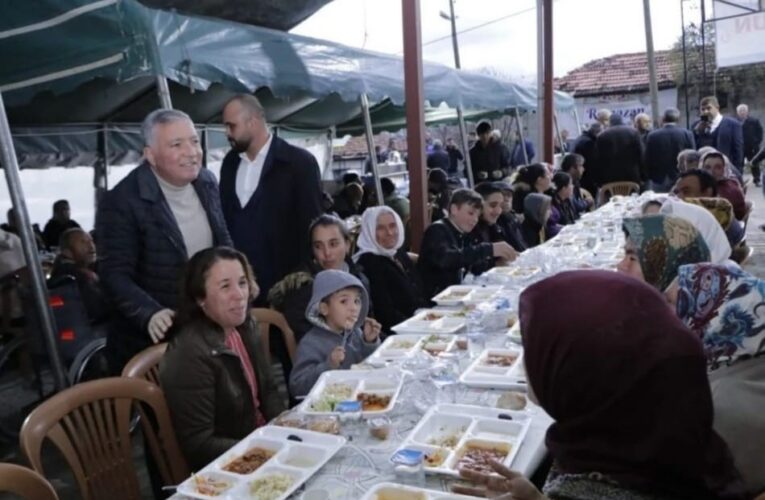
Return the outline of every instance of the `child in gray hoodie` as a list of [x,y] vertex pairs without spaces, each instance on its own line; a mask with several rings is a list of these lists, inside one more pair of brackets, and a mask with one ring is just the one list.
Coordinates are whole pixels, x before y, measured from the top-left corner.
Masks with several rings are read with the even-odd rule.
[[337,270],[326,270],[317,274],[314,280],[312,297],[306,310],[306,317],[313,326],[300,341],[296,355],[295,363],[290,376],[289,387],[293,398],[307,395],[321,374],[326,371],[336,369],[349,369],[352,364],[359,363],[375,350],[379,345],[380,324],[367,316],[369,305],[369,298],[363,285],[356,277],[349,273]]

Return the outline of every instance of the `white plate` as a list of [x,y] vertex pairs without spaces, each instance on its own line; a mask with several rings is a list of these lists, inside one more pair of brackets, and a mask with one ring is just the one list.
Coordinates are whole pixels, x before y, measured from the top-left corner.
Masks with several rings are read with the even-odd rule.
[[431,299],[440,306],[454,306],[474,304],[490,300],[495,294],[501,290],[500,286],[453,285],[447,288]]
[[[417,425],[410,433],[396,451],[406,448],[419,450],[430,456],[436,455],[443,459],[440,464],[432,466],[424,464],[425,473],[439,474],[458,477],[458,465],[462,455],[468,445],[491,448],[500,448],[507,453],[501,463],[510,468],[527,432],[531,421],[530,415],[524,412],[465,405],[448,404],[434,406],[425,414]],[[460,437],[454,447],[431,445],[435,440],[450,436]]]
[[362,416],[369,417],[388,413],[394,408],[403,384],[403,376],[400,370],[381,369],[370,371],[336,370],[328,371],[323,373],[304,400],[298,407],[299,412],[311,415],[339,415],[340,413],[333,411],[318,411],[311,406],[321,398],[324,391],[328,386],[340,384],[352,387],[351,396],[344,400],[356,400],[360,393],[370,393],[390,397],[390,402],[385,409],[377,411],[362,411]]
[[[344,437],[325,434],[301,429],[285,428],[269,425],[257,429],[199,472],[180,484],[177,490],[179,494],[192,498],[206,500],[247,498],[249,494],[249,485],[254,481],[272,474],[284,474],[290,476],[292,483],[277,500],[285,499],[324,465],[345,445],[346,441]],[[253,472],[248,474],[239,474],[223,470],[224,467],[254,447],[262,447],[275,451],[274,455]],[[211,477],[231,483],[230,487],[219,495],[212,496],[199,493],[195,487],[195,476]]]
[[361,500],[472,500],[476,497],[461,495],[444,491],[439,491],[392,483],[379,483],[367,492]]
[[[523,364],[523,350],[519,346],[509,348],[488,348],[483,351],[460,376],[460,382],[470,387],[504,389],[526,390],[526,376]],[[510,366],[504,366],[488,363],[487,358],[492,355],[497,356],[510,356],[515,357],[515,361]]]
[[457,333],[464,329],[467,325],[467,319],[464,311],[458,310],[447,310],[427,309],[421,311],[411,318],[391,328],[397,333],[434,334],[444,333],[445,334],[452,334]]

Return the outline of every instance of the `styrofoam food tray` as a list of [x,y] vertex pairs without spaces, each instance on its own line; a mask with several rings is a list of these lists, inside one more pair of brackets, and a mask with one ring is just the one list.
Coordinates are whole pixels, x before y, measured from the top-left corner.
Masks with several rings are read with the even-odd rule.
[[443,459],[440,464],[428,465],[427,461],[422,465],[426,473],[441,474],[459,478],[458,466],[466,447],[472,445],[483,448],[500,449],[507,454],[501,462],[505,466],[510,467],[527,433],[531,420],[529,413],[501,409],[455,404],[446,404],[433,406],[423,417],[396,451],[406,448],[422,451],[428,456],[436,456]]
[[[345,445],[347,438],[300,429],[291,429],[273,426],[265,426],[257,429],[199,472],[193,475],[178,486],[177,492],[187,497],[206,500],[215,499],[238,499],[251,497],[250,489],[253,482],[275,474],[288,475],[292,480],[290,486],[274,500],[285,499],[321,468],[338,451]],[[273,451],[275,454],[250,474],[240,474],[223,470],[226,466],[250,450],[257,447]],[[197,476],[201,478],[212,478],[229,483],[229,487],[218,495],[210,496],[198,492],[196,485],[198,480]]]
[[530,278],[540,272],[542,268],[535,266],[514,266],[497,266],[484,273],[487,276],[491,278],[512,279],[524,280]]
[[361,500],[472,500],[476,497],[461,495],[443,491],[430,490],[411,486],[392,483],[379,483],[372,488],[363,496]]
[[421,311],[411,318],[391,328],[395,333],[419,333],[424,334],[452,333],[457,333],[464,329],[467,325],[466,313],[462,310],[448,310],[426,309]]
[[403,375],[399,370],[383,369],[369,371],[341,370],[335,370],[324,372],[317,381],[310,392],[298,407],[299,412],[311,415],[340,415],[335,411],[320,411],[313,408],[313,404],[321,399],[326,389],[331,386],[344,385],[350,388],[350,396],[340,400],[356,400],[361,393],[368,393],[391,398],[386,408],[380,410],[362,411],[362,416],[366,417],[384,414],[390,412],[394,407],[401,390],[403,382]]
[[513,326],[508,330],[507,334],[511,341],[518,344],[522,344],[521,330],[520,325],[520,320],[517,320]]
[[[526,375],[523,363],[523,352],[521,347],[513,347],[509,348],[488,348],[483,351],[460,376],[460,382],[471,387],[505,389],[526,389]],[[507,366],[492,364],[487,361],[490,356],[507,356],[515,358],[511,365]]]
[[406,359],[421,351],[434,355],[440,352],[449,352],[453,350],[457,340],[456,336],[448,334],[433,334],[429,335],[425,334],[397,334],[388,337],[367,359],[366,361],[373,365],[378,365],[383,364],[388,361],[394,361]]
[[454,285],[447,288],[431,299],[440,306],[455,306],[471,304],[475,304],[492,299],[495,294],[501,290],[500,286],[461,285],[460,285]]

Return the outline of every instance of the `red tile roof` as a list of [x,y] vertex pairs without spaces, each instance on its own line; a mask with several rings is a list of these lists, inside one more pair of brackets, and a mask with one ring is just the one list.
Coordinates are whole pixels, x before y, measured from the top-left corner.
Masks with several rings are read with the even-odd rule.
[[[649,74],[646,53],[639,53],[619,54],[591,61],[578,68],[573,70],[563,77],[556,79],[555,84],[556,89],[570,93],[577,97],[617,93],[631,93],[647,91],[649,87]],[[655,59],[658,85],[659,89],[675,87],[673,68],[675,61],[670,57],[671,51],[655,51]]]
[[[350,137],[344,146],[333,146],[333,155],[335,158],[340,157],[353,157],[368,156],[368,149],[365,135]],[[388,149],[389,140],[394,137],[385,132],[374,136],[374,141],[375,145],[380,145],[383,151]],[[396,145],[400,152],[406,151],[407,147],[406,140],[396,138]]]

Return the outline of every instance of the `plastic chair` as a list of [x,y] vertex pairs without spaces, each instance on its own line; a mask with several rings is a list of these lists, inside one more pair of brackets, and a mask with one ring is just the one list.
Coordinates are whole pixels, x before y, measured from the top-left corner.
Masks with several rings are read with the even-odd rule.
[[613,182],[602,185],[598,194],[598,206],[601,206],[607,202],[612,196],[617,195],[628,196],[634,193],[640,193],[640,185],[634,182]]
[[270,340],[269,336],[270,326],[272,325],[279,329],[284,337],[285,342],[290,360],[294,361],[296,349],[296,343],[295,336],[283,314],[275,310],[267,308],[255,308],[250,311],[257,321],[259,332],[264,350],[268,358],[269,364],[271,363],[270,356]]
[[20,439],[21,449],[34,470],[43,475],[41,449],[44,441],[49,438],[63,455],[75,477],[84,500],[92,500],[113,497],[118,491],[120,500],[141,499],[130,434],[131,410],[135,407],[141,416],[145,440],[158,468],[163,485],[176,485],[188,477],[189,471],[176,439],[163,393],[159,387],[145,380],[119,377],[101,379],[83,383],[58,393],[32,411],[22,426]]
[[159,364],[167,349],[167,343],[159,343],[144,350],[137,354],[127,363],[122,372],[123,377],[143,379],[155,384],[159,386]]
[[7,492],[26,499],[33,500],[57,500],[59,498],[51,484],[42,476],[38,473],[28,468],[14,464],[6,463],[0,463],[0,492]]

